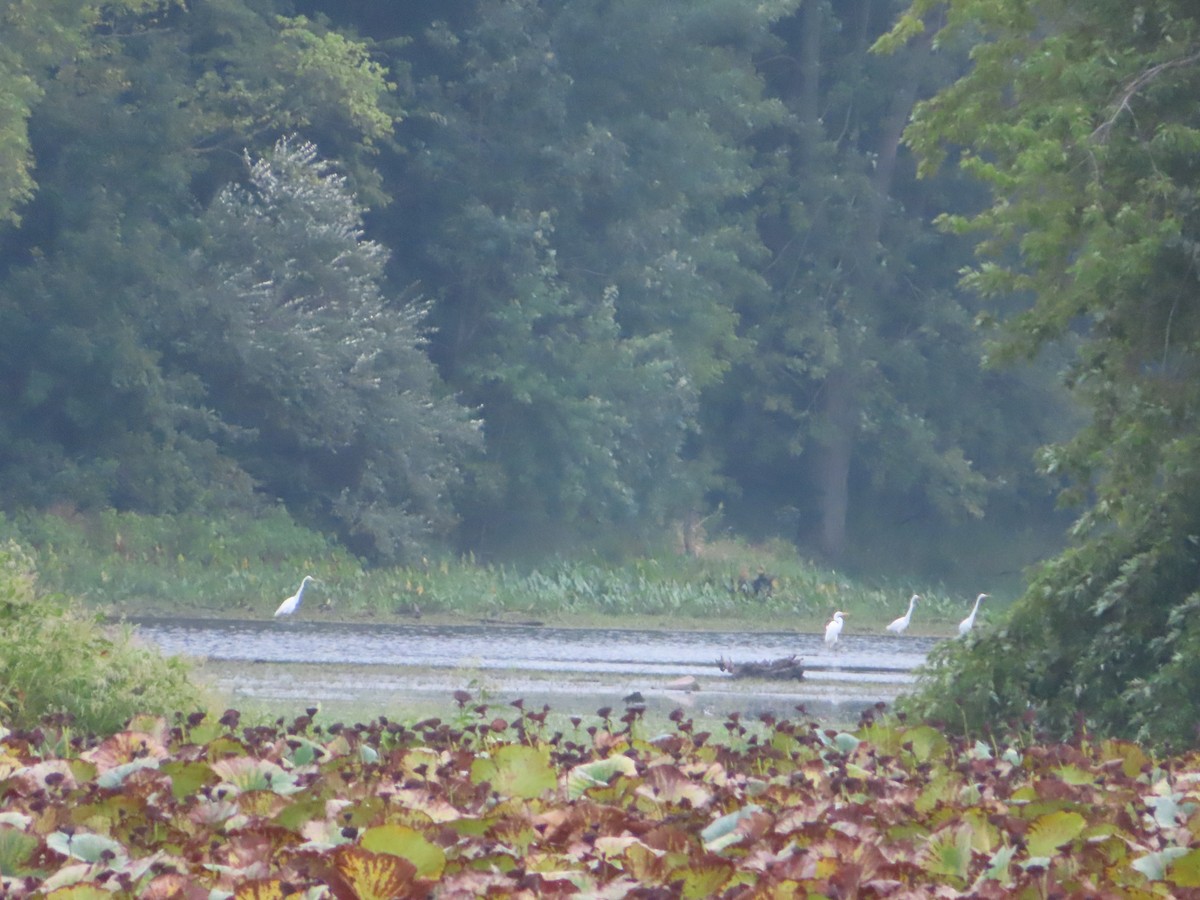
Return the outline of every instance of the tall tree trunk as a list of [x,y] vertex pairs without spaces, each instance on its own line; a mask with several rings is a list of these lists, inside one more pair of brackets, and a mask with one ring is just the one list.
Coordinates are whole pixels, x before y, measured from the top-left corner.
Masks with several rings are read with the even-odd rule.
[[[816,442],[813,475],[815,491],[819,505],[819,550],[829,561],[841,560],[846,548],[850,493],[851,464],[858,435],[857,423],[859,410],[857,342],[853,335],[843,334],[841,342],[841,364],[827,375],[822,391],[820,436]],[[928,49],[927,43],[915,49],[904,72],[903,82],[896,89],[875,148],[876,160],[870,195],[861,216],[853,255],[845,260],[846,281],[845,290],[853,303],[867,305],[863,299],[872,288],[874,270],[901,140],[917,96],[923,60]]]
[[799,49],[800,64],[797,68],[797,92],[798,102],[797,117],[806,130],[802,137],[807,162],[810,145],[817,140],[820,121],[821,34],[823,21],[823,4],[811,1],[804,3],[801,10],[801,45]]
[[839,560],[845,551],[847,514],[849,509],[849,476],[855,438],[855,401],[850,372],[840,367],[827,377],[822,389],[822,432],[816,457],[815,484],[820,514],[819,549],[829,561]]

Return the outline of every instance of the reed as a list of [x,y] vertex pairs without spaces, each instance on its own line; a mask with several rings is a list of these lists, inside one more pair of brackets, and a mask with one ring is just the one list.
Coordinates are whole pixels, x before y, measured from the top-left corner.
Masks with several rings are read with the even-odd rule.
[[320,580],[306,595],[304,616],[316,618],[411,618],[415,617],[530,618],[567,623],[645,624],[644,619],[658,619],[677,627],[703,627],[707,622],[818,629],[836,608],[849,612],[852,629],[880,627],[903,611],[912,592],[922,593],[912,632],[942,632],[965,615],[964,600],[937,586],[917,585],[886,578],[861,579],[816,565],[782,541],[753,545],[732,538],[706,542],[702,556],[665,555],[614,562],[600,558],[552,559],[533,566],[481,562],[470,556],[421,559],[407,566],[371,568],[325,537],[297,525],[280,509],[264,514],[206,518],[195,516],[160,517],[110,511],[88,514],[60,511],[0,520],[0,537],[15,540],[34,553],[43,585],[109,615],[269,616],[307,573]]

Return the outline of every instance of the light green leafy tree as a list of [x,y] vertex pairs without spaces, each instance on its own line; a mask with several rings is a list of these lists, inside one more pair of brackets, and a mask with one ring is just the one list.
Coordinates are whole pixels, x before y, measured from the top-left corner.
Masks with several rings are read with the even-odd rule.
[[203,222],[209,238],[193,253],[193,280],[172,345],[171,363],[200,379],[206,401],[221,424],[219,444],[269,495],[280,497],[300,520],[336,531],[349,546],[373,558],[394,560],[415,555],[430,535],[445,531],[453,521],[449,495],[464,457],[477,441],[477,428],[465,409],[443,394],[436,371],[424,351],[424,305],[381,293],[385,249],[363,237],[362,210],[343,177],[331,171],[311,143],[283,138],[266,156],[248,161],[247,186],[231,186],[219,193]]
[[921,0],[896,25],[896,41],[930,29],[936,42],[968,37],[973,43],[971,71],[918,109],[907,137],[930,169],[949,158],[991,188],[993,202],[978,215],[947,217],[948,228],[977,236],[979,259],[965,283],[998,308],[1008,308],[1014,295],[1033,298],[1026,309],[1004,320],[994,353],[1019,358],[1054,342],[1072,350],[1066,383],[1091,414],[1072,439],[1045,448],[1042,466],[1072,480],[1063,501],[1082,508],[1069,549],[1040,569],[1007,622],[937,656],[913,708],[956,725],[980,727],[1031,714],[1058,733],[1079,726],[1160,742],[1195,744],[1200,716],[1200,340],[1200,203],[1200,125],[1194,101],[1200,86],[1200,14],[1192,4],[1163,0],[1134,4],[958,0],[943,4]]

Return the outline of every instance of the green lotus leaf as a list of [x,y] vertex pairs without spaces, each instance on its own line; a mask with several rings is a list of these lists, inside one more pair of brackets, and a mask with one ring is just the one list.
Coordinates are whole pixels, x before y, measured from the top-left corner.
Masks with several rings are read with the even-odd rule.
[[835,749],[844,755],[847,755],[853,752],[861,742],[859,738],[847,732],[840,732],[831,738],[826,735],[822,732],[821,736],[826,745]]
[[299,795],[295,800],[276,815],[273,820],[277,824],[299,834],[304,826],[316,820],[325,819],[327,806],[324,798],[307,795]]
[[473,784],[488,782],[499,795],[532,800],[557,786],[557,776],[554,769],[550,764],[548,752],[542,748],[511,744],[500,747],[487,756],[480,756],[472,763],[470,771]]
[[1076,812],[1060,810],[1040,816],[1032,823],[1026,836],[1027,848],[1030,857],[1052,857],[1061,846],[1069,843],[1079,836],[1087,825],[1083,816]]
[[77,864],[63,869],[44,882],[42,886],[43,896],[54,898],[54,900],[113,900],[113,893],[92,883],[81,883],[91,874],[91,866]]
[[1105,759],[1120,759],[1122,763],[1122,773],[1129,778],[1135,778],[1150,761],[1149,757],[1143,749],[1136,744],[1118,740],[1105,740],[1101,746]]
[[740,840],[743,835],[738,829],[739,823],[755,814],[762,811],[762,807],[755,804],[750,804],[740,809],[716,819],[699,834],[707,851],[716,852]]
[[47,846],[61,854],[90,863],[99,862],[108,853],[113,864],[121,864],[127,860],[127,854],[123,846],[113,839],[100,835],[87,832],[78,832],[71,834],[57,830],[46,837]]
[[933,875],[948,876],[965,881],[969,870],[972,848],[972,830],[968,825],[952,829],[946,829],[932,836],[921,855],[921,864],[925,871]]
[[294,776],[273,762],[249,757],[236,757],[219,760],[211,764],[212,771],[217,774],[223,783],[231,786],[239,792],[262,790],[284,795],[293,793],[299,790]]
[[26,864],[39,845],[39,841],[36,837],[16,828],[5,825],[0,827],[0,875],[9,876],[19,876],[27,874]]
[[732,863],[722,858],[711,855],[703,859],[690,862],[684,874],[681,895],[685,898],[695,898],[695,900],[717,896],[734,875],[736,870]]
[[1200,848],[1190,850],[1172,860],[1164,879],[1178,887],[1200,887]]
[[162,772],[169,777],[171,781],[172,793],[176,801],[195,795],[204,784],[216,783],[217,778],[210,765],[200,762],[193,762],[174,760],[161,762],[159,767]]
[[983,876],[986,879],[999,881],[1003,885],[1011,885],[1011,879],[1009,871],[1010,865],[1017,850],[1017,846],[1005,846],[999,848],[992,856],[988,867]]
[[949,745],[945,736],[938,730],[928,726],[920,726],[907,730],[905,745],[911,745],[911,751],[917,762],[927,762],[936,756],[940,756],[945,753]]
[[446,859],[442,849],[429,841],[419,832],[407,826],[391,824],[370,828],[361,835],[361,846],[375,853],[385,853],[405,859],[415,866],[419,877],[428,878],[439,878],[444,870]]
[[573,800],[579,799],[589,788],[607,786],[617,774],[631,776],[637,773],[636,763],[625,755],[616,755],[607,758],[573,767],[567,774],[567,785],[568,797]]
[[1193,803],[1180,803],[1183,797],[1181,793],[1176,792],[1171,794],[1151,797],[1147,801],[1154,811],[1154,817],[1160,828],[1171,828],[1178,824],[1180,818],[1188,818],[1195,810],[1197,806]]
[[132,773],[146,769],[159,769],[159,759],[151,757],[142,757],[127,763],[113,767],[99,775],[96,782],[99,787],[109,789],[114,789],[120,786]]
[[1095,784],[1096,778],[1096,773],[1079,767],[1075,765],[1064,765],[1054,770],[1054,773],[1058,779],[1068,784],[1075,785],[1090,785]]
[[1131,864],[1132,868],[1143,874],[1151,881],[1162,881],[1166,879],[1168,871],[1172,863],[1190,854],[1188,848],[1182,847],[1167,847],[1160,851],[1150,853],[1136,859]]
[[306,737],[297,737],[293,739],[298,745],[292,751],[289,758],[294,765],[300,767],[311,765],[320,760],[326,753],[325,749],[319,744]]

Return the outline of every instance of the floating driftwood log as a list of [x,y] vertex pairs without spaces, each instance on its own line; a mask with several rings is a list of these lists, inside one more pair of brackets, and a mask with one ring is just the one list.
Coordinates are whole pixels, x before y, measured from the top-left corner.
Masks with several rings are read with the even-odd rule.
[[721,671],[729,674],[734,678],[756,678],[782,680],[799,680],[804,678],[804,670],[802,661],[793,656],[764,661],[739,663],[722,658],[718,660],[718,666]]

